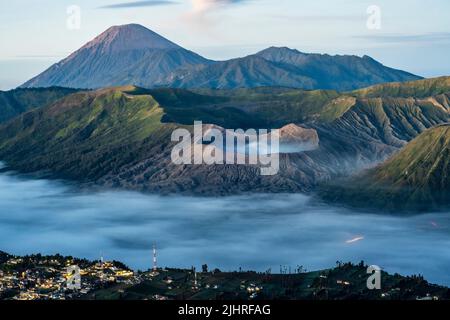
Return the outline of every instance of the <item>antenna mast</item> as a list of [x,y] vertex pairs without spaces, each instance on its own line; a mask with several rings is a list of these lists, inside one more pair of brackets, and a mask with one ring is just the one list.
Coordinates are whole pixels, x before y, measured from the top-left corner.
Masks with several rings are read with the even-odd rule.
[[156,246],[157,245],[153,244],[153,271],[156,272],[157,270],[157,255]]

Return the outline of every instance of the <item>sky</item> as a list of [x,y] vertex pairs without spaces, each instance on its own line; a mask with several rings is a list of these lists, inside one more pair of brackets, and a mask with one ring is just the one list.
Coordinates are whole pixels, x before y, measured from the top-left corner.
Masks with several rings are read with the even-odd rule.
[[17,0],[0,2],[0,91],[14,88],[66,56],[111,26],[132,23],[139,23],[184,47],[211,59],[223,60],[248,55],[270,46],[285,46],[307,52],[341,54],[369,55],[386,65],[427,77],[450,75],[450,18],[450,0],[368,0],[217,0]]

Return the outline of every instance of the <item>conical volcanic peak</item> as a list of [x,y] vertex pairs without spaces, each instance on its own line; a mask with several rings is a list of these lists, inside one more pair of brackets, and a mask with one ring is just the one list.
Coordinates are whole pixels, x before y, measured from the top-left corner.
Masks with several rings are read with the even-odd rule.
[[112,86],[120,86],[132,84],[144,87],[151,87],[166,81],[166,77],[178,69],[205,64],[208,60],[196,54],[181,47],[141,25],[135,24],[111,27],[68,57],[55,64],[42,73],[25,83],[22,87],[45,87],[56,86],[76,88],[98,88]]
[[106,52],[111,53],[136,49],[180,49],[181,47],[143,26],[136,24],[126,24],[128,25],[115,26],[111,27],[81,48],[82,49],[97,48],[101,48]]

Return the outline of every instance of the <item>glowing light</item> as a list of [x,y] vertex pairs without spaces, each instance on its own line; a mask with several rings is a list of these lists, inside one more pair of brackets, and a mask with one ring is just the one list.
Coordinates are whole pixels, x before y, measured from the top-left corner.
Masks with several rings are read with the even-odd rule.
[[365,239],[364,238],[363,236],[358,236],[360,237],[356,237],[352,239],[346,241],[347,244],[350,244],[358,242]]

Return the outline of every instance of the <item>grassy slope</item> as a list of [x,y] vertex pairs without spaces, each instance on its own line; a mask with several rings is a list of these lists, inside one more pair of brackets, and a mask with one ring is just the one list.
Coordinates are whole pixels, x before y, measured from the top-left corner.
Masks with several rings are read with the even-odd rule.
[[369,177],[373,183],[372,187],[383,186],[388,193],[397,194],[413,206],[422,207],[433,207],[448,203],[450,191],[450,126],[442,125],[425,132],[406,146],[402,151],[372,173]]
[[65,88],[53,87],[51,88],[25,89],[18,89],[7,91],[0,91],[0,122],[6,121],[30,109],[49,105],[65,96],[76,92],[77,90]]
[[446,125],[442,125],[435,128],[428,130],[410,143],[397,155],[384,164],[376,173],[375,177],[377,181],[381,182],[386,181],[398,187],[411,186],[415,186],[435,188],[448,188],[448,174],[446,169],[450,169],[450,159],[448,156],[450,144],[450,126]]
[[325,187],[321,193],[325,199],[347,203],[352,206],[363,207],[371,206],[391,210],[412,210],[417,211],[436,210],[448,205],[450,197],[450,125],[441,125],[426,131],[412,141],[396,155],[383,164],[375,168],[337,184]]
[[135,89],[130,87],[115,89],[107,89],[94,92],[82,92],[64,98],[57,103],[50,107],[38,110],[33,110],[22,115],[0,128],[0,133],[2,137],[0,147],[0,157],[22,171],[31,172],[46,169],[56,172],[67,178],[75,178],[85,180],[95,179],[112,170],[124,164],[138,160],[144,149],[148,151],[159,144],[162,140],[161,136],[169,134],[171,125],[165,125],[160,122],[163,115],[163,111],[152,97],[145,95],[133,95],[124,93]]
[[377,85],[354,91],[350,94],[360,97],[364,97],[368,98],[373,97],[387,96],[394,97],[412,97],[421,98],[438,95],[450,92],[450,77],[440,77],[436,78],[426,79],[421,80],[404,82],[387,83],[385,84]]

